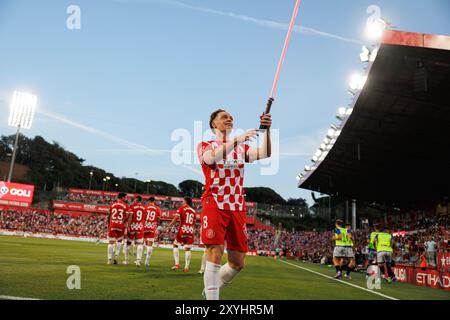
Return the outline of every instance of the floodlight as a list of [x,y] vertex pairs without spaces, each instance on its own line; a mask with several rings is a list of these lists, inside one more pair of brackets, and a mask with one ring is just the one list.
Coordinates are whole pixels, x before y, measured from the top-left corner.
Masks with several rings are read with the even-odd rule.
[[8,121],[8,126],[19,127],[27,129],[31,128],[37,103],[37,97],[34,95],[29,93],[18,91],[14,91],[10,107],[10,113]]
[[379,48],[377,47],[373,49],[370,55],[369,60],[371,62],[373,62],[375,59],[378,53]]
[[7,182],[11,182],[18,143],[20,128],[24,128],[27,129],[31,128],[37,103],[37,98],[35,95],[28,93],[15,90],[13,94],[12,100],[10,106],[10,112],[8,120],[8,125],[10,126],[17,127],[17,131],[14,144],[13,152],[10,165]]
[[312,158],[312,162],[317,162],[318,160],[318,156],[313,156]]
[[361,90],[364,86],[367,80],[367,76],[359,74],[354,74],[350,77],[349,86],[352,91]]
[[311,169],[311,167],[307,165],[305,167],[305,171],[310,171]]
[[330,143],[330,139],[326,138],[324,138],[323,143],[325,144],[329,144]]
[[362,49],[362,51],[359,56],[360,56],[361,63],[362,62],[368,62],[369,60],[370,54],[370,50],[365,46],[363,46]]
[[335,131],[334,129],[329,129],[327,133],[327,137],[331,139],[334,137]]
[[317,157],[319,157],[322,153],[322,152],[320,149],[316,151],[314,155]]
[[328,153],[328,151],[324,151],[326,152],[323,152],[319,159],[319,161],[323,161],[327,155]]
[[375,41],[379,41],[381,38],[385,29],[386,29],[386,22],[381,19],[368,19],[366,27],[366,34],[369,39]]

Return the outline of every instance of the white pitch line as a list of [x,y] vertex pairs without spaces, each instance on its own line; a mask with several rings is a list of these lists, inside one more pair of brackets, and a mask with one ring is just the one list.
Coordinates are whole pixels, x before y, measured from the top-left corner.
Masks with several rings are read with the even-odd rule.
[[391,300],[399,300],[399,299],[389,296],[380,293],[363,287],[344,281],[335,278],[309,269],[307,268],[302,267],[298,265],[294,264],[281,260],[279,260],[279,261],[298,268],[309,272],[314,274],[319,275],[332,280],[351,286],[374,294],[378,295]]
[[7,300],[41,300],[39,299],[23,297],[19,297],[3,295],[0,295],[0,299]]

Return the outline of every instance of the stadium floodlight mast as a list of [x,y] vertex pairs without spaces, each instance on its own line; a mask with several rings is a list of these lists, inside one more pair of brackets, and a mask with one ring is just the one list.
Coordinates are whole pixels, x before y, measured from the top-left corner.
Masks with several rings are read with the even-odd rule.
[[89,187],[88,189],[91,190],[91,185],[94,172],[93,171],[89,171],[91,172],[88,174],[90,174]]
[[18,140],[20,132],[20,128],[29,129],[31,128],[34,117],[36,107],[37,103],[37,97],[33,94],[16,90],[13,94],[12,100],[10,106],[10,112],[8,121],[8,125],[13,127],[17,127],[17,131],[12,155],[8,177],[8,182],[11,182],[18,143]]
[[146,187],[146,191],[148,191],[145,193],[149,194],[149,185],[151,181],[150,179],[149,179],[145,181],[147,185]]
[[105,189],[108,190],[108,182],[109,182],[111,178],[108,176],[106,176],[105,179],[106,184],[105,185]]

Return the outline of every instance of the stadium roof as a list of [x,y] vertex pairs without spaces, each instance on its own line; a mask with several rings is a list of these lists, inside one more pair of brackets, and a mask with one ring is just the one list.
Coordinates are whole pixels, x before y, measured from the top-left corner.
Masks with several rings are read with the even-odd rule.
[[297,185],[301,188],[360,200],[405,203],[438,199],[449,195],[450,185],[450,37],[387,30],[384,34],[375,60],[368,65],[367,81],[362,89],[356,94],[351,107],[352,113],[342,121],[339,133],[327,155],[302,177]]

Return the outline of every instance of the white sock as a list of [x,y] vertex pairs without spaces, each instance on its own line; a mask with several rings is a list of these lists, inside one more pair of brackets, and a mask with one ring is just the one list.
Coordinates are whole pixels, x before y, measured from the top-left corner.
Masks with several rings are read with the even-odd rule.
[[173,254],[175,262],[175,265],[178,265],[179,263],[179,251],[178,247],[174,248],[173,249]]
[[200,271],[204,272],[206,264],[206,251],[204,251],[202,257],[202,259]]
[[114,248],[114,244],[108,244],[108,260],[111,260],[112,258],[112,256]]
[[240,272],[230,267],[231,266],[227,263],[220,268],[220,290],[221,290],[232,281],[235,276]]
[[115,254],[115,258],[117,258],[119,256],[122,243],[123,242],[118,242],[116,245]]
[[147,246],[147,251],[145,252],[147,252],[145,264],[147,265],[149,264],[153,249],[153,247],[151,246]]
[[136,258],[138,259],[135,259],[139,262],[141,261],[143,249],[143,245],[137,245],[137,256]]
[[185,268],[189,268],[189,266],[191,258],[191,251],[189,250],[190,251],[185,251]]
[[124,250],[125,262],[128,262],[129,260],[130,247],[127,243],[125,246],[124,244]]
[[207,261],[206,264],[204,276],[205,295],[207,300],[219,300],[220,273],[219,273],[221,266],[217,264]]
[[123,247],[123,253],[125,256],[126,252],[127,244],[128,243],[124,242]]

